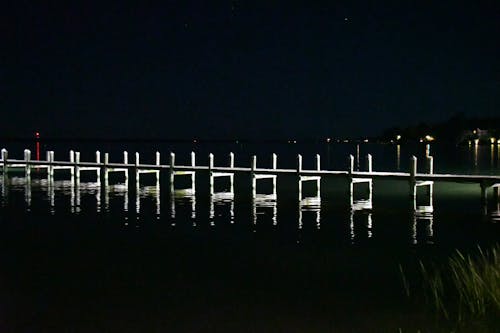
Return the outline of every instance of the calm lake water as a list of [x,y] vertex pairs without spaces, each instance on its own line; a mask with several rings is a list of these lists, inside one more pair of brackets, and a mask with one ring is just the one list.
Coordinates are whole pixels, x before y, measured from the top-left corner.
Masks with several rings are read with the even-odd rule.
[[[400,264],[415,274],[418,261],[444,261],[454,250],[473,251],[479,245],[487,248],[499,240],[500,205],[490,199],[486,213],[481,205],[479,185],[440,183],[434,185],[434,213],[413,214],[407,181],[384,180],[374,181],[373,209],[356,211],[350,208],[348,180],[326,177],[321,184],[321,202],[311,206],[299,206],[296,179],[291,176],[278,177],[277,202],[253,202],[249,174],[236,174],[234,198],[210,198],[207,173],[196,174],[196,196],[169,195],[168,174],[162,174],[158,187],[153,176],[145,175],[137,192],[132,178],[127,189],[122,176],[111,177],[112,188],[107,192],[95,183],[95,176],[83,175],[78,190],[71,185],[69,173],[56,173],[54,186],[49,186],[45,173],[33,170],[31,185],[27,184],[23,174],[14,172],[1,182],[0,233],[0,290],[3,296],[0,302],[0,323],[2,331],[37,332],[51,331],[84,332],[253,332],[398,331],[412,331],[432,325],[427,317],[403,296],[399,273]],[[258,167],[271,167],[271,153],[278,153],[278,167],[295,168],[297,152],[303,154],[305,170],[314,168],[314,154],[321,153],[323,169],[347,170],[347,154],[354,154],[356,167],[363,171],[367,152],[373,155],[373,166],[376,171],[407,171],[411,154],[419,158],[419,171],[424,167],[425,145],[330,144],[164,143],[71,143],[42,144],[41,153],[53,149],[57,160],[67,160],[69,149],[80,150],[82,161],[95,161],[95,150],[110,152],[110,162],[121,162],[122,151],[140,152],[142,163],[153,163],[155,151],[161,151],[163,163],[167,164],[169,151],[176,152],[176,164],[188,165],[191,150],[197,152],[197,164],[208,165],[208,152],[214,153],[216,166],[227,165],[229,152],[235,152],[236,166],[250,166],[250,155],[256,154]],[[500,174],[498,146],[463,147],[432,145],[435,173]],[[22,158],[23,148],[36,149],[20,143],[4,143],[10,158]],[[258,185],[258,192],[271,193],[271,180]],[[227,190],[230,182],[216,180],[216,191]],[[303,195],[315,195],[314,185],[305,183]],[[176,187],[189,186],[189,181],[176,178]],[[362,199],[361,190],[353,199]]]

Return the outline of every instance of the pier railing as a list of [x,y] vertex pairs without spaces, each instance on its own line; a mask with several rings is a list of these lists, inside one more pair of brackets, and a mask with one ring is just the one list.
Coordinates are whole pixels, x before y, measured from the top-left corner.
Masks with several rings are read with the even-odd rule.
[[[229,153],[228,166],[218,166],[214,164],[215,156],[209,153],[207,165],[197,165],[195,152],[191,153],[191,165],[175,165],[175,154],[170,152],[168,164],[162,164],[160,152],[156,152],[154,164],[140,162],[140,154],[135,152],[135,161],[130,164],[127,151],[123,153],[123,162],[109,162],[109,154],[105,153],[101,160],[101,153],[97,150],[95,161],[81,161],[79,152],[70,150],[68,160],[56,160],[53,151],[48,151],[45,160],[33,160],[29,149],[24,150],[24,159],[11,159],[7,150],[2,148],[0,163],[3,176],[7,177],[11,170],[24,171],[25,177],[29,180],[31,176],[31,169],[46,170],[49,183],[53,181],[54,173],[63,170],[69,170],[72,182],[79,183],[81,172],[89,172],[94,173],[99,184],[104,179],[103,185],[105,189],[109,185],[108,174],[114,172],[123,172],[128,183],[129,172],[135,174],[136,187],[140,186],[141,174],[150,173],[156,175],[158,185],[162,173],[167,172],[169,176],[169,183],[171,192],[176,191],[175,184],[175,178],[179,176],[191,176],[191,188],[181,190],[194,196],[196,190],[195,179],[196,172],[208,172],[210,179],[209,183],[210,195],[231,195],[234,190],[234,173],[248,173],[252,180],[251,185],[253,197],[257,199],[261,197],[267,200],[276,200],[276,184],[279,176],[294,174],[297,178],[299,203],[315,205],[320,204],[321,194],[321,179],[331,177],[344,177],[350,181],[351,207],[356,204],[353,199],[353,193],[358,184],[368,184],[368,198],[361,200],[362,209],[372,209],[373,180],[387,179],[408,181],[409,187],[409,196],[416,203],[417,187],[425,187],[429,203],[426,209],[432,211],[433,204],[432,199],[434,182],[474,183],[479,185],[482,203],[486,204],[488,190],[492,188],[496,200],[498,200],[500,184],[500,175],[484,175],[440,174],[434,173],[433,156],[426,155],[425,172],[418,172],[417,158],[413,155],[410,160],[410,167],[408,172],[374,171],[372,156],[367,154],[367,171],[354,171],[354,157],[349,154],[346,170],[326,170],[321,168],[320,156],[316,155],[316,165],[314,169],[304,169],[302,163],[302,155],[297,155],[297,168],[278,168],[278,156],[273,154],[271,160],[272,168],[258,168],[257,163],[257,156],[252,156],[249,167],[235,165],[235,157],[233,153]],[[257,181],[263,179],[271,179],[273,183],[273,192],[264,197],[256,191]],[[222,194],[214,191],[215,180],[222,177],[228,177],[230,181],[230,190]],[[307,198],[302,197],[302,183],[307,181],[316,182],[316,196]]]

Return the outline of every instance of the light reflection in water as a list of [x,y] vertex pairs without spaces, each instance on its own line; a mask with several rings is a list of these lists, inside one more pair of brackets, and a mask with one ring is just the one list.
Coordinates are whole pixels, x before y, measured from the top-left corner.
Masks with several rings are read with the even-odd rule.
[[[190,206],[190,216],[193,222],[193,227],[197,226],[196,219],[196,199],[195,192],[194,188],[189,188],[187,189],[183,189],[175,190],[171,189],[170,198],[170,213],[171,211],[170,217],[175,220],[176,216],[176,205],[186,206]],[[175,226],[175,222],[172,222],[172,226]]]
[[[229,206],[229,211],[230,223],[233,224],[234,222],[234,192],[217,192],[211,195],[210,194],[209,215],[209,220],[210,226],[215,226],[216,207],[220,207]],[[217,215],[221,217],[221,214]]]
[[262,215],[265,214],[265,210],[271,209],[272,213],[272,223],[275,227],[277,224],[277,198],[276,194],[256,194],[252,199],[252,215],[254,227],[257,223],[258,215]]
[[321,225],[321,196],[316,196],[314,197],[306,197],[299,201],[299,210],[298,225],[298,229],[302,229],[303,225],[303,212],[312,212],[314,215],[315,224],[317,229],[320,229]]
[[161,214],[160,188],[160,182],[157,176],[155,185],[144,185],[142,186],[136,183],[136,208],[137,220],[141,212],[141,199],[153,198],[155,202],[155,209],[156,219],[159,219]]
[[433,228],[434,219],[433,214],[433,210],[429,209],[429,206],[420,206],[418,210],[414,211],[412,215],[411,233],[411,243],[417,245],[419,241],[428,244],[433,244],[433,237],[434,233]]
[[366,234],[367,238],[373,238],[373,231],[372,224],[373,226],[372,213],[372,200],[368,199],[359,200],[351,201],[350,212],[350,219],[349,223],[350,231],[350,239],[352,244],[356,244],[356,240],[359,236],[356,232],[357,227],[355,224],[355,216],[366,217]]
[[119,184],[109,185],[105,186],[104,197],[105,207],[105,211],[109,212],[110,210],[110,195],[112,195],[112,197],[123,197],[123,211],[126,212],[128,211],[129,200],[128,183],[128,178],[123,184]]

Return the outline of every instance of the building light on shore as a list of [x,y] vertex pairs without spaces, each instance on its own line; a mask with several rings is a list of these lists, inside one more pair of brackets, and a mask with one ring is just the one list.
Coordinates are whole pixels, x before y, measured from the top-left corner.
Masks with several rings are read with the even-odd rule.
[[425,141],[434,141],[435,139],[434,137],[430,135],[426,135],[425,137]]
[[397,135],[396,138],[396,140],[400,140],[401,139],[401,135]]
[[330,144],[331,138],[327,138],[326,141],[328,144],[329,142]]
[[476,146],[479,144],[479,139],[475,139],[474,142]]
[[496,138],[492,137],[490,139],[491,144],[493,144],[497,141]]

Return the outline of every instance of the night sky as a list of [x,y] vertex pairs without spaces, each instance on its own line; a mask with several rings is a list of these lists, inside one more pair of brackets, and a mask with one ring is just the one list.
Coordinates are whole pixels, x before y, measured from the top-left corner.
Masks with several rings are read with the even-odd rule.
[[500,116],[500,5],[498,1],[486,2],[471,1],[465,6],[461,1],[439,1],[388,2],[380,1],[339,4],[335,2],[273,2],[266,4],[256,1],[164,1],[162,5],[107,5],[85,1],[70,4],[18,1],[2,5],[0,17],[1,40],[0,67],[0,136],[30,137],[38,129],[44,137],[59,136],[130,138],[222,139],[227,138],[272,139],[370,136],[380,134],[385,128],[443,121],[458,113],[476,117]]

